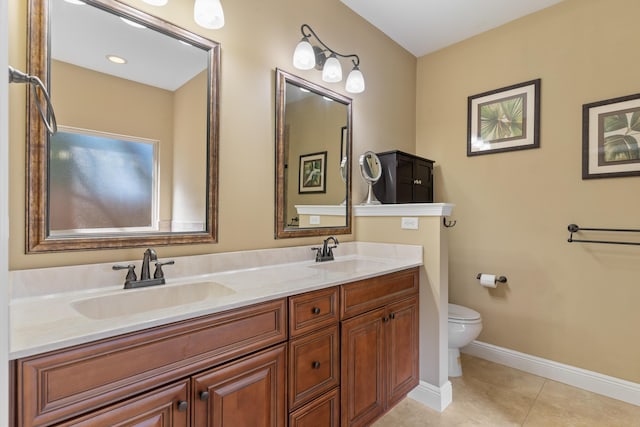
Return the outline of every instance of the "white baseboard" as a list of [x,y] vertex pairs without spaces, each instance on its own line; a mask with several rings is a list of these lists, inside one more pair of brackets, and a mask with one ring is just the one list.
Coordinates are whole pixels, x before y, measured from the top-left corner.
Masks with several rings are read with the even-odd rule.
[[420,381],[420,384],[409,393],[408,396],[409,397],[436,411],[441,412],[452,402],[452,387],[450,382],[448,381],[440,387],[437,387],[424,381]]
[[640,384],[628,381],[545,359],[478,341],[475,341],[460,350],[464,353],[527,372],[536,375],[609,397],[640,406]]

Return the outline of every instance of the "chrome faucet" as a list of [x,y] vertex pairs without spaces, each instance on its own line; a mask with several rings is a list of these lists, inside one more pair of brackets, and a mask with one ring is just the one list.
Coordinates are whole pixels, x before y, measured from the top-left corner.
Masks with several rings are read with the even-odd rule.
[[[337,247],[339,243],[335,237],[331,236],[324,240],[322,248],[318,247],[310,248],[316,251],[316,255],[315,262],[321,262],[334,260],[333,249]],[[329,246],[329,241],[333,241],[333,246]]]
[[157,254],[155,250],[149,247],[144,253],[143,258],[140,277],[140,280],[146,280],[150,279],[149,265],[150,261],[157,261]]
[[[173,260],[166,261],[162,262],[158,261],[156,251],[149,247],[144,253],[139,281],[135,272],[135,264],[123,265],[114,265],[111,269],[116,270],[126,269],[128,270],[124,285],[124,289],[128,289],[166,284],[165,283],[164,273],[162,269],[162,265],[170,265],[175,264]],[[155,272],[153,278],[151,278],[149,265],[151,261],[155,262]]]

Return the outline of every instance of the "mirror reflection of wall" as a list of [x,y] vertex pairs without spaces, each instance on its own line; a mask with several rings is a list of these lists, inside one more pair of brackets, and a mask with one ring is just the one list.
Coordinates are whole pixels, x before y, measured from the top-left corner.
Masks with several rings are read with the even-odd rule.
[[[158,148],[159,173],[153,187],[159,191],[158,221],[149,229],[155,231],[204,231],[206,223],[206,145],[202,143],[206,138],[207,102],[206,82],[207,52],[151,29],[132,26],[115,15],[95,7],[74,5],[62,0],[52,0],[51,42],[52,46],[51,79],[60,124],[92,132],[105,132],[118,134],[133,138],[145,138],[159,141]],[[175,63],[156,68],[150,74],[148,62],[154,56],[172,58]],[[128,63],[119,64],[108,61],[104,52],[116,53]],[[126,200],[130,186],[121,185],[120,190]],[[49,207],[59,204],[50,193]],[[177,62],[175,58],[188,58],[184,63]],[[117,228],[115,220],[110,228]]]
[[347,234],[351,232],[351,178],[349,158],[351,154],[351,120],[352,102],[349,98],[277,68],[276,76],[276,238],[282,238],[336,234]]
[[[341,154],[340,150],[343,136],[342,127],[346,127],[347,117],[347,107],[343,104],[309,91],[302,91],[300,87],[287,82],[286,89],[286,112],[285,125],[288,142],[286,175],[287,191],[286,218],[290,220],[298,215],[295,205],[339,205],[345,198],[345,184],[340,175]],[[324,180],[324,191],[304,191],[304,172],[300,170],[304,163],[305,157],[326,152],[326,160],[320,160],[321,164],[318,173],[323,174]]]

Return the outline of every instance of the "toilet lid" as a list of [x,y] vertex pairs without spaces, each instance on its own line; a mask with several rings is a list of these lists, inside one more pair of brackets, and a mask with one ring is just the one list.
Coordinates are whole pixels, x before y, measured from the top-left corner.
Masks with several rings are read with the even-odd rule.
[[474,310],[466,307],[450,303],[448,309],[448,318],[456,320],[476,320],[480,319],[480,314]]

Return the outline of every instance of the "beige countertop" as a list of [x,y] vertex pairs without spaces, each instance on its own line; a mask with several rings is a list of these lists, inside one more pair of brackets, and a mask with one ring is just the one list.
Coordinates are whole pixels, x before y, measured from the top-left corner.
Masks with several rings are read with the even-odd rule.
[[[15,297],[10,301],[10,360],[178,321],[359,280],[422,265],[422,246],[357,243],[340,245],[343,255],[336,255],[336,261],[317,263],[310,260],[298,261],[310,258],[309,247],[240,252],[218,255],[236,268],[227,270],[219,266],[215,272],[200,271],[193,275],[183,275],[174,279],[168,278],[166,285],[137,289],[123,290],[121,284],[92,288],[85,285],[59,292]],[[75,272],[67,268],[48,271],[20,272],[13,281],[29,286],[29,277],[54,276],[62,271],[68,274],[66,281],[73,281]],[[211,263],[211,256],[205,257],[183,257],[175,263]],[[251,258],[249,262],[239,261],[240,257]],[[233,257],[239,258],[233,262],[228,262]],[[14,296],[21,293],[13,289]],[[166,276],[172,277],[169,269]]]

